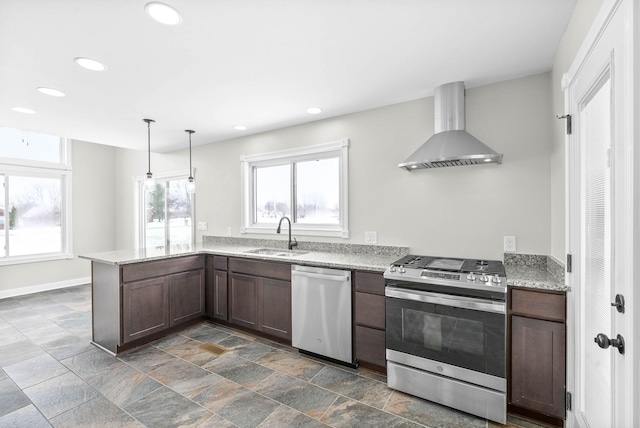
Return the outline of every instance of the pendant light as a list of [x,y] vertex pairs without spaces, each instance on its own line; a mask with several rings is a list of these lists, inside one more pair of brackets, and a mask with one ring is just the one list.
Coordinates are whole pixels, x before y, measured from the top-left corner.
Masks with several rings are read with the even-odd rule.
[[145,184],[146,188],[152,188],[155,184],[152,173],[151,174],[150,163],[150,124],[155,122],[154,120],[150,119],[143,119],[143,121],[147,123],[148,129],[148,171],[146,175]]
[[189,170],[189,174],[190,174],[188,178],[187,189],[188,193],[193,194],[195,193],[195,182],[192,173],[192,162],[191,135],[196,132],[193,130],[185,130],[189,135],[189,165],[190,163]]

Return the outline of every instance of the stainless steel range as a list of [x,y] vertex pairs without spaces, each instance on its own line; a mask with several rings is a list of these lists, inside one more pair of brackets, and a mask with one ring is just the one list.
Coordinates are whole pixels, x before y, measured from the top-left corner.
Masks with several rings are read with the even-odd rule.
[[501,423],[506,423],[506,327],[506,302],[507,288],[505,270],[502,261],[451,258],[409,255],[392,264],[384,273],[386,288],[386,351],[388,387]]

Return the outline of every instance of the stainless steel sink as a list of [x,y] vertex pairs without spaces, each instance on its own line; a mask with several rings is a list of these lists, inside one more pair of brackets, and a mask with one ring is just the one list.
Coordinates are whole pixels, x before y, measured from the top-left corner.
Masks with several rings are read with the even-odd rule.
[[244,251],[244,253],[256,254],[261,255],[266,255],[280,257],[294,257],[308,253],[304,251],[281,250],[277,249],[266,249],[262,248],[260,249],[256,249]]

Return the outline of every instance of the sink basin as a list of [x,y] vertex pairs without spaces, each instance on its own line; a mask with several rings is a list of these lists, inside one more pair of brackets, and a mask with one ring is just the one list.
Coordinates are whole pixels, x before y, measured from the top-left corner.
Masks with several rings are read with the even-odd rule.
[[244,253],[248,253],[262,255],[266,255],[280,257],[293,257],[301,255],[307,253],[303,251],[282,250],[276,249],[255,249],[251,250],[244,251]]

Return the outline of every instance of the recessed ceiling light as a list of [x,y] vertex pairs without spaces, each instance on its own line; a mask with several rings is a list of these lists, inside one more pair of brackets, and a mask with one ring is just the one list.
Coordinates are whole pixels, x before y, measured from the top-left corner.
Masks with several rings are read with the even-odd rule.
[[317,107],[312,107],[307,109],[307,113],[312,114],[318,114],[322,112],[322,109]]
[[236,130],[242,131],[247,130],[247,127],[243,125],[235,125],[234,128]]
[[170,6],[159,2],[151,2],[146,5],[145,8],[146,13],[153,19],[160,23],[171,26],[180,24],[182,22],[182,18],[179,12]]
[[12,106],[11,109],[17,112],[28,114],[34,114],[37,113],[33,110],[27,108],[15,106]]
[[107,68],[103,64],[95,60],[89,58],[79,57],[78,57],[73,60],[78,64],[78,65],[89,70],[96,71],[103,71]]
[[63,92],[56,89],[44,87],[38,87],[37,90],[42,93],[48,95],[56,97],[64,97],[66,94]]

